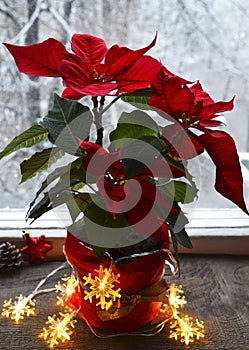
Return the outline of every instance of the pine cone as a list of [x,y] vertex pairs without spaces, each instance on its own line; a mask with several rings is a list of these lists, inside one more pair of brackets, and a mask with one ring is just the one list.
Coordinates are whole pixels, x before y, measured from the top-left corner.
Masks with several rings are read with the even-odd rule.
[[15,245],[8,242],[3,242],[5,243],[0,244],[0,272],[4,272],[7,271],[14,269],[18,267],[22,264],[23,260],[21,256],[21,252],[19,250]]

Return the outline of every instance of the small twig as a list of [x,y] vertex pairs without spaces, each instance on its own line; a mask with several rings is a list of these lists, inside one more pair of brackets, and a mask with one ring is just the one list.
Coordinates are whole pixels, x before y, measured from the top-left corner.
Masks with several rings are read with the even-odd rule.
[[51,14],[57,21],[68,35],[70,38],[73,35],[74,31],[61,15],[59,13],[55,8],[50,5],[46,7],[49,13],[50,12]]
[[103,109],[102,108],[101,115],[102,115],[114,104],[117,100],[126,95],[126,93],[122,94],[121,94],[116,97]]
[[91,185],[87,183],[86,186],[88,186],[95,194],[99,194],[98,193]]

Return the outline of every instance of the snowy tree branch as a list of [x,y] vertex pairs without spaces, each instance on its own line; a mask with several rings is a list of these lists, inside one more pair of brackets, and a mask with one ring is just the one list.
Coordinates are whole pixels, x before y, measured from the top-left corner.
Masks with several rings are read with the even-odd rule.
[[13,44],[17,43],[20,39],[22,39],[31,27],[35,21],[38,17],[41,11],[43,3],[43,0],[37,0],[37,2],[35,10],[29,20],[19,32],[11,41],[12,45]]
[[65,20],[54,7],[50,6],[48,6],[47,9],[51,14],[57,21],[61,26],[63,29],[68,35],[70,37],[74,34],[75,30],[69,26],[67,22]]
[[13,9],[12,9],[4,2],[2,3],[0,3],[0,12],[1,12],[11,19],[15,25],[18,29],[19,30],[21,29],[21,25],[18,21],[17,19],[18,15],[17,17],[14,13],[13,15]]

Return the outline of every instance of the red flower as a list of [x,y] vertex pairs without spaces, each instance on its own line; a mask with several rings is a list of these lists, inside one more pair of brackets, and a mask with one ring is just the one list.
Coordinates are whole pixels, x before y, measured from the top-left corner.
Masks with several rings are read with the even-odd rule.
[[234,141],[230,135],[223,131],[211,131],[206,129],[204,134],[199,137],[199,141],[202,146],[206,149],[213,161],[216,166],[216,180],[215,187],[218,192],[228,199],[232,201],[248,214],[248,211],[244,200],[243,193],[243,180],[240,165],[239,159]]
[[[164,127],[163,136],[167,144],[172,146],[169,152],[170,155],[182,159],[188,159],[201,153],[205,147],[216,167],[216,190],[239,206],[243,210],[247,213],[247,209],[243,197],[243,183],[240,165],[235,144],[231,136],[224,132],[220,131],[211,131],[206,128],[219,126],[220,122],[214,119],[219,113],[233,109],[233,99],[227,102],[220,101],[216,102],[203,90],[201,84],[198,82],[189,88],[187,85],[182,84],[178,77],[168,76],[162,68],[156,78],[152,83],[153,94],[148,103],[166,113],[166,117],[179,123]],[[195,128],[205,133],[200,136],[195,135],[189,128]]]
[[[115,45],[108,50],[104,41],[100,38],[85,34],[73,34],[71,46],[74,53],[69,53],[65,48],[63,44],[56,40],[51,38],[41,43],[27,46],[19,46],[5,43],[5,45],[13,56],[20,71],[29,75],[61,77],[66,88],[62,96],[73,99],[78,99],[85,95],[90,95],[94,96],[105,95],[117,89],[120,91],[132,91],[149,86],[152,74],[156,71],[152,69],[155,64],[155,70],[159,70],[159,62],[150,57],[143,56],[149,49],[155,45],[156,38],[146,47],[136,50],[132,50],[126,47],[122,47]],[[132,68],[131,74],[126,73]]]
[[171,76],[167,74],[163,68],[162,68],[152,83],[152,89],[153,93],[148,103],[162,111],[172,120],[172,118],[178,121],[184,128],[193,127],[202,130],[206,127],[215,127],[221,124],[220,122],[212,119],[219,115],[216,114],[233,109],[233,99],[227,102],[214,102],[208,94],[204,92],[199,81],[190,88],[186,85],[176,76]]
[[198,136],[193,133],[193,132],[189,130],[184,128],[180,123],[175,123],[164,127],[163,132],[163,138],[166,144],[169,148],[168,154],[175,160],[187,160],[193,158],[202,153],[204,149],[200,143]]
[[96,183],[100,193],[104,200],[106,206],[110,211],[115,219],[118,213],[123,213],[129,225],[134,226],[134,230],[143,234],[153,234],[161,236],[165,236],[165,229],[163,226],[163,220],[160,221],[154,209],[155,201],[163,210],[165,215],[163,219],[173,210],[170,203],[165,202],[161,194],[157,189],[154,183],[151,182],[152,174],[147,167],[145,171],[135,176],[131,179],[128,179],[123,162],[120,159],[120,152],[107,152],[102,147],[90,142],[80,142],[80,148],[85,149],[86,153],[83,157],[83,168],[92,175],[97,175],[98,179]]
[[[137,50],[132,50],[126,47],[112,46],[108,51],[102,39],[88,36],[89,40],[85,40],[86,35],[75,34],[72,39],[72,49],[77,54],[67,54],[61,65],[61,74],[64,80],[64,84],[70,89],[82,95],[93,95],[91,96],[105,95],[118,88],[120,91],[126,91],[125,87],[127,84],[132,91],[142,88],[148,87],[150,78],[146,78],[145,71],[149,72],[154,63],[158,67],[158,63],[155,59],[142,57],[148,50],[155,45],[156,37],[147,47]],[[101,40],[103,45],[95,46],[92,41]],[[130,68],[133,68],[132,74],[127,77],[125,75]],[[85,53],[87,50],[89,54],[86,57]],[[143,76],[139,73],[143,69]],[[90,45],[91,50],[87,49]],[[66,94],[69,94],[67,89]],[[134,65],[136,65],[134,70]]]
[[27,46],[21,46],[4,43],[14,58],[17,66],[20,72],[33,76],[43,76],[60,77],[60,65],[67,51],[62,43],[55,39],[50,38],[40,43]]

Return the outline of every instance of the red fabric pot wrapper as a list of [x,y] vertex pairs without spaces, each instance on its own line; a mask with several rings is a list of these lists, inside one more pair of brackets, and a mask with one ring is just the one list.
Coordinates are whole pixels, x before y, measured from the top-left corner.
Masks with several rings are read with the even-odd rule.
[[[147,301],[143,301],[136,304],[129,313],[116,319],[112,319],[102,320],[97,313],[103,311],[100,306],[95,305],[100,300],[93,297],[92,303],[88,300],[84,300],[85,293],[83,288],[80,283],[80,289],[67,301],[73,309],[78,309],[80,304],[80,309],[78,316],[84,320],[84,317],[90,325],[97,328],[122,332],[130,332],[135,331],[154,319],[157,315],[161,306],[161,302]],[[119,294],[131,296],[137,294],[146,287],[150,286],[161,279],[164,269],[167,252],[160,251],[137,259],[125,264],[116,263],[113,270],[114,274],[120,274],[119,280],[120,282],[115,285],[116,289],[120,288]],[[102,261],[75,236],[68,232],[65,244],[65,252],[68,262],[77,270],[79,281],[85,282],[83,278],[90,273],[95,276],[94,272],[101,265],[105,268],[109,269],[111,261],[109,260]]]

